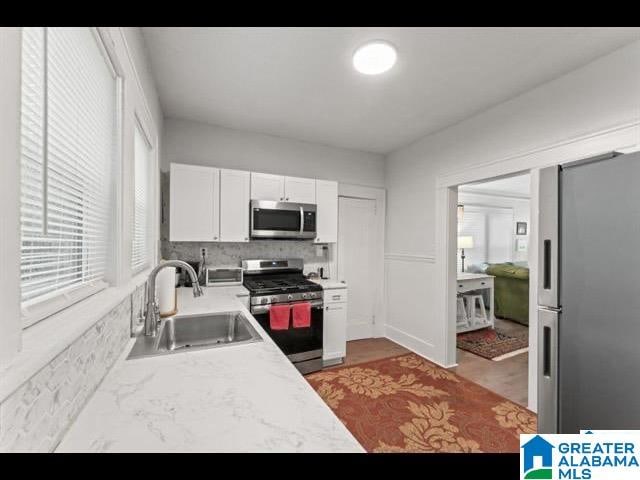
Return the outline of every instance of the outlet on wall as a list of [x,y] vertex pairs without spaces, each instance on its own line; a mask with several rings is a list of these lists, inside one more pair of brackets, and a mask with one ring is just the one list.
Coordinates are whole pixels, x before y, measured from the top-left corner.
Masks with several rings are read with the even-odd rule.
[[201,258],[204,257],[206,259],[208,255],[208,252],[206,247],[202,247],[200,253]]

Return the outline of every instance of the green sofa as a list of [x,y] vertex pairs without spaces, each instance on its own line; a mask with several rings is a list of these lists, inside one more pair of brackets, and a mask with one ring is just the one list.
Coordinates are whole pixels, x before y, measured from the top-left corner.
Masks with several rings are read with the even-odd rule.
[[489,264],[486,270],[487,274],[494,276],[494,300],[495,316],[503,318],[510,319],[525,325],[529,325],[529,269],[526,267],[518,266],[511,263],[501,263],[499,264]]

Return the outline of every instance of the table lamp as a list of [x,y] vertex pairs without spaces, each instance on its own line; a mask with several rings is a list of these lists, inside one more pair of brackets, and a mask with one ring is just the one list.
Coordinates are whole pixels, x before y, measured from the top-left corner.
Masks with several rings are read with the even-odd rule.
[[461,250],[461,254],[462,266],[461,271],[464,272],[465,253],[464,248],[469,249],[474,247],[473,242],[473,236],[458,236],[457,247]]

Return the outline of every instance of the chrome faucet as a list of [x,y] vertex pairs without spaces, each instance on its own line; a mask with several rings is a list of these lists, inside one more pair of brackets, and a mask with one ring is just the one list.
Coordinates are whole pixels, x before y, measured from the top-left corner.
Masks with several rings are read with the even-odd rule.
[[155,300],[155,289],[156,277],[159,271],[166,267],[177,267],[184,268],[190,276],[193,287],[193,296],[196,298],[204,294],[199,284],[197,275],[193,268],[186,262],[178,260],[170,260],[156,266],[150,273],[147,283],[147,303],[144,324],[144,335],[149,336],[156,336],[158,328],[158,324],[160,319],[159,312],[159,307]]

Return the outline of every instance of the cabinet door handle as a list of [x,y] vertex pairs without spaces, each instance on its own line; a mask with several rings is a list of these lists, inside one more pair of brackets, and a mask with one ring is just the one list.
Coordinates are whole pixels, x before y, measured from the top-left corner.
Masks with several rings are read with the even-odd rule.
[[481,282],[481,285],[485,285],[485,282]]
[[280,197],[280,201],[283,201],[285,199],[282,197]]
[[289,197],[288,198],[287,196],[286,201],[289,201]]
[[341,295],[333,295],[332,298],[334,300],[339,300],[341,297]]

